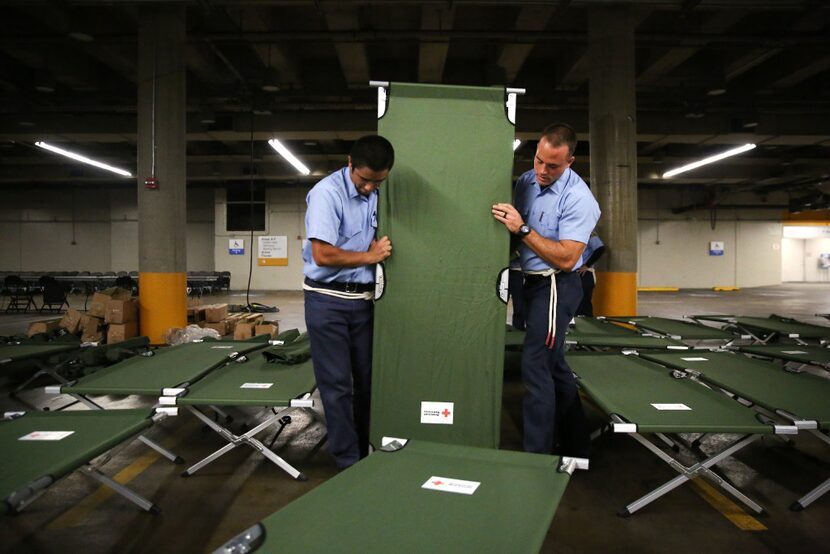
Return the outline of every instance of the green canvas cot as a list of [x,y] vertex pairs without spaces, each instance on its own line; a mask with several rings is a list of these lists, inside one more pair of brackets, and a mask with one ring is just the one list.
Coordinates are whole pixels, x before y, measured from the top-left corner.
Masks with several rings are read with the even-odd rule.
[[388,553],[393,552],[420,553],[537,553],[542,545],[572,472],[579,467],[577,460],[545,455],[493,450],[409,440],[402,448],[398,443],[380,450],[266,518],[220,547],[216,552]]
[[158,514],[159,508],[146,499],[100,472],[90,461],[146,429],[162,418],[164,414],[152,415],[145,408],[132,410],[43,412],[8,412],[0,424],[0,446],[4,455],[0,458],[0,514],[18,512],[39,496],[42,491],[62,477],[81,468],[86,475],[109,487],[146,511]]
[[396,163],[380,192],[378,236],[390,236],[394,254],[382,266],[385,288],[376,305],[374,332],[371,439],[376,446],[383,435],[491,448],[498,448],[506,309],[497,294],[498,273],[509,264],[509,232],[490,215],[493,203],[510,201],[514,129],[506,115],[506,91],[500,88],[418,85],[391,82],[388,92],[388,108],[378,124],[378,133],[391,141],[396,151]]

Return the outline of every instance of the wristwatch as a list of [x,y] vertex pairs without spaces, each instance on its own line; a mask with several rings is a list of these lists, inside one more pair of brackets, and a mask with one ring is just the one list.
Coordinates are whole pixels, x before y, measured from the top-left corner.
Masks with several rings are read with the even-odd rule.
[[519,229],[517,233],[515,234],[521,238],[523,238],[530,234],[531,230],[531,229],[528,225],[524,224],[519,228]]

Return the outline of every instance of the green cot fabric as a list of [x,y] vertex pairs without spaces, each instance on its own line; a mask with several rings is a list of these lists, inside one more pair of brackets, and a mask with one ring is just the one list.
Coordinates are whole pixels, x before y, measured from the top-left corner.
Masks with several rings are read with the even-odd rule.
[[698,324],[659,317],[645,316],[634,316],[632,317],[607,317],[606,319],[617,322],[628,323],[647,330],[666,335],[679,340],[731,340],[737,337],[733,334],[723,330]]
[[626,336],[602,336],[598,335],[574,336],[570,334],[566,336],[566,344],[570,346],[589,347],[639,348],[664,349],[689,349],[683,343],[673,339],[658,337],[646,337],[633,333]]
[[[688,379],[677,379],[671,376],[671,370],[634,356],[599,353],[567,353],[566,358],[580,385],[595,402],[609,415],[616,414],[628,422],[636,424],[638,432],[689,433],[739,433],[768,434],[773,432],[773,428],[757,420],[753,411],[742,406],[721,393],[713,391]],[[652,404],[684,404],[690,410],[660,410]]]
[[[177,400],[181,405],[263,406],[288,406],[291,400],[315,389],[315,379],[312,362],[309,358],[305,362],[285,364],[258,359],[240,363],[233,363],[215,370],[189,388],[186,395]],[[267,388],[255,388],[253,385],[271,385]]]
[[160,394],[163,388],[176,386],[194,381],[219,365],[225,363],[231,353],[245,354],[263,348],[268,343],[259,343],[228,341],[208,341],[200,343],[189,343],[157,350],[151,357],[138,356],[128,359],[81,379],[73,385],[62,387],[62,392],[84,394],[145,395]]
[[78,360],[84,366],[89,367],[113,364],[136,355],[136,351],[148,349],[149,343],[149,338],[145,336],[139,336],[117,343],[100,345],[95,347],[81,349]]
[[23,343],[25,344],[7,345],[0,346],[0,366],[20,361],[41,358],[45,358],[57,354],[79,349],[79,343]]
[[617,336],[624,337],[639,336],[638,332],[623,327],[618,325],[594,318],[581,316],[574,319],[574,325],[570,325],[566,336],[578,339],[588,336]]
[[[569,479],[568,473],[557,472],[558,457],[411,441],[401,450],[393,452],[378,451],[346,471],[316,488],[264,520],[266,540],[259,552],[294,552],[317,553],[350,552],[387,554],[391,552],[455,553],[464,552],[489,553],[535,553],[539,551]],[[481,483],[472,496],[425,489],[421,486],[435,476]]]
[[[497,274],[509,264],[509,233],[491,215],[492,203],[511,201],[513,125],[506,119],[503,89],[391,83],[388,108],[378,125],[379,133],[389,139],[396,149],[396,163],[380,193],[378,236],[388,235],[393,245],[393,254],[385,263],[385,294],[375,305],[371,427],[371,440],[375,445],[383,435],[495,448],[499,443],[500,415],[506,309],[497,296]],[[453,402],[453,425],[421,423],[421,402]]]
[[803,419],[816,421],[824,428],[830,428],[830,380],[810,374],[796,375],[785,371],[771,363],[728,352],[695,352],[691,355],[641,353],[641,357],[678,369],[691,369],[702,373],[706,380],[718,386],[735,393],[757,404],[772,410],[782,409]]
[[310,341],[308,335],[304,333],[295,337],[281,345],[273,346],[263,350],[262,354],[265,359],[269,361],[274,361],[278,363],[291,364],[297,364],[311,358]]
[[[17,419],[0,422],[0,444],[2,448],[0,459],[0,498],[5,500],[13,493],[44,476],[50,476],[55,480],[72,471],[152,424],[147,409],[127,410],[52,412],[30,412]],[[23,441],[19,438],[37,431],[74,431],[62,440]],[[2,510],[8,510],[8,504],[1,502]]]
[[830,364],[830,348],[815,346],[793,345],[764,345],[762,346],[743,346],[737,347],[740,351],[756,355],[809,364],[827,365]]
[[736,324],[752,330],[757,330],[768,333],[773,332],[787,336],[792,335],[805,338],[830,338],[830,327],[808,324],[787,318],[773,317],[766,318],[760,317],[734,316],[720,315],[704,315],[700,316],[691,316],[697,319]]

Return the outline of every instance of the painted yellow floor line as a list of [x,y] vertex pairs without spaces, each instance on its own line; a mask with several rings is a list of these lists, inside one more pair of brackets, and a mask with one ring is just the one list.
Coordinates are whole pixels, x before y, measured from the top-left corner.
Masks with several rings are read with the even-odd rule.
[[[109,498],[117,493],[110,488],[102,485],[93,493],[48,524],[47,528],[55,530],[73,527],[83,520],[89,514]],[[127,484],[151,466],[162,456],[157,452],[147,447],[149,450],[111,478],[122,485]],[[173,450],[187,433],[179,432],[178,438],[162,445],[169,450]]]
[[759,521],[744,511],[741,507],[718,491],[702,478],[695,478],[690,481],[694,490],[712,506],[719,511],[738,528],[745,531],[764,531],[768,529]]
[[639,292],[677,292],[681,289],[674,287],[641,287],[636,290]]

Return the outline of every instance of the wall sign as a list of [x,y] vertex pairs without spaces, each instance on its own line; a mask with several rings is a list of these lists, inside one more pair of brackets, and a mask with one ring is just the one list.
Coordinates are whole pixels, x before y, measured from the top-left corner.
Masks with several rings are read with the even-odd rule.
[[710,241],[709,246],[709,256],[723,256],[724,252],[724,241]]
[[245,250],[244,249],[244,239],[229,239],[229,255],[244,255]]
[[288,266],[287,241],[287,236],[260,236],[258,239],[258,266]]

